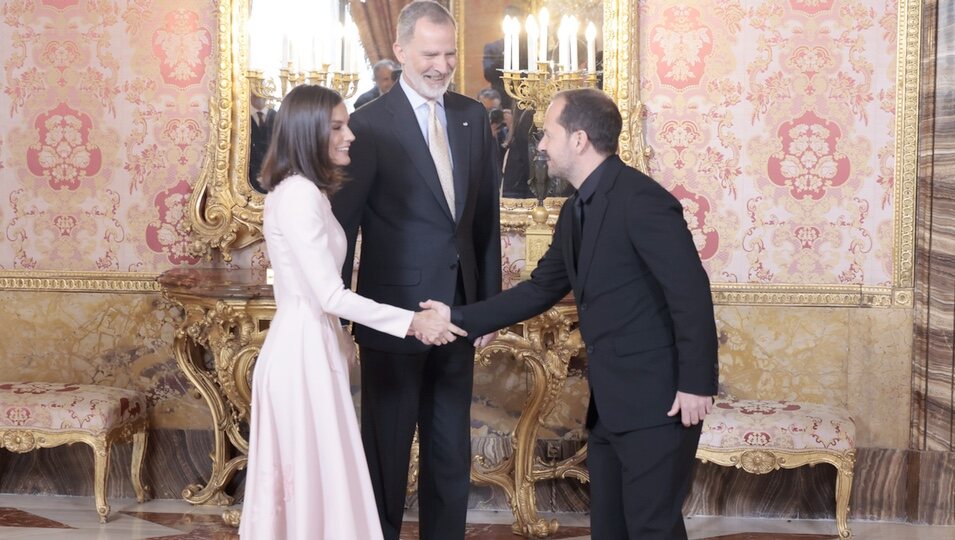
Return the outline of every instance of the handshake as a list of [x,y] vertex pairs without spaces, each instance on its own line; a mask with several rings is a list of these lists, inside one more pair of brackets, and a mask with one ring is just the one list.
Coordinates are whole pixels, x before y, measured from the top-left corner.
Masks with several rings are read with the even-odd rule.
[[408,335],[413,335],[424,344],[431,345],[442,345],[452,342],[458,337],[466,337],[467,333],[450,322],[451,312],[449,306],[441,302],[433,300],[419,303],[423,311],[416,312],[408,331]]

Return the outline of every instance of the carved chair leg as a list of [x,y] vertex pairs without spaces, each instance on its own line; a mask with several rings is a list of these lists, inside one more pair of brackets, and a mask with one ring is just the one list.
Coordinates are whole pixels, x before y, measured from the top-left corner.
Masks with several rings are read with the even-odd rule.
[[837,466],[837,475],[835,492],[836,506],[836,520],[839,537],[843,539],[851,538],[852,534],[848,526],[847,521],[853,474],[853,463],[844,463],[840,466]]
[[142,503],[146,501],[148,497],[148,486],[144,486],[142,479],[144,461],[147,444],[147,437],[148,433],[145,426],[139,431],[134,433],[131,466],[131,478],[138,502]]
[[94,493],[96,509],[99,514],[101,523],[106,523],[108,518],[110,508],[107,501],[107,493],[111,444],[104,437],[97,441],[95,445],[91,445],[93,449],[94,459]]

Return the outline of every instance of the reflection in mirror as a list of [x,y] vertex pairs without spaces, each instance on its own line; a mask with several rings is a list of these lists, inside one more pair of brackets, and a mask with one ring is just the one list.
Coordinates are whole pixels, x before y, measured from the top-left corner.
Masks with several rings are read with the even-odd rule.
[[[563,197],[572,193],[572,188],[564,181],[547,176],[546,158],[537,152],[543,111],[556,89],[590,86],[602,87],[603,36],[599,30],[603,25],[603,0],[551,0],[543,2],[463,2],[456,11],[461,25],[467,27],[467,39],[461,38],[459,90],[480,100],[488,110],[500,147],[499,155],[502,172],[502,198],[530,198]],[[572,22],[565,14],[575,17]]]
[[[250,30],[258,28],[279,36],[280,50],[282,29],[293,19],[314,28],[310,35],[326,35],[312,21],[300,15],[262,22],[248,21],[253,2],[249,0],[221,0],[217,27],[220,58],[210,113],[210,157],[195,184],[189,204],[190,225],[193,239],[190,251],[198,255],[209,256],[217,250],[227,262],[231,260],[231,252],[259,241],[262,237],[262,213],[264,197],[255,191],[249,180],[249,167],[252,115],[249,95],[252,88],[264,83],[268,69],[262,71],[263,78],[250,77]],[[638,55],[633,29],[637,27],[637,0],[548,0],[546,4],[551,13],[576,13],[581,21],[594,20],[597,29],[596,49],[603,52],[604,89],[617,101],[623,115],[624,127],[620,142],[620,156],[626,162],[646,171],[646,153],[643,143],[638,82],[635,74]],[[502,22],[505,4],[525,5],[527,13],[536,13],[543,3],[514,0],[448,1],[459,24],[458,41],[459,61],[455,76],[455,90],[472,97],[491,84],[483,78],[484,45],[502,39]],[[532,198],[520,199],[504,197],[501,206],[501,226],[504,231],[524,231],[531,226],[535,207],[545,211],[544,221],[553,225],[563,200],[549,197],[541,209]],[[362,41],[366,48],[376,42],[374,59],[389,57],[393,37],[378,43],[362,34]],[[347,3],[356,16],[372,5],[390,7],[396,0],[352,1]],[[286,2],[257,0],[253,3],[268,15]],[[502,103],[505,127],[521,126],[520,118],[507,115]],[[329,17],[320,18],[323,23],[344,19],[339,10]],[[385,19],[375,13],[365,21],[378,22]],[[281,87],[280,76],[271,77],[277,91]],[[332,81],[349,82],[343,75]],[[319,4],[314,0],[308,0],[307,5]]]
[[250,136],[248,177],[251,187],[256,191],[263,194],[267,191],[262,187],[259,179],[262,162],[269,144],[276,111],[272,108],[269,99],[250,93]]
[[392,88],[399,78],[401,71],[399,64],[391,59],[382,59],[375,63],[372,70],[374,86],[369,90],[358,96],[354,103],[354,109],[357,109],[386,93]]

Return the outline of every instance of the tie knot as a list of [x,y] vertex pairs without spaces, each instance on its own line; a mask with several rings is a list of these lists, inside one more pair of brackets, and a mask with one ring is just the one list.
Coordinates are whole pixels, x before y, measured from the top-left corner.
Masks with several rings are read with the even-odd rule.
[[437,103],[436,100],[429,100],[426,102],[429,108],[430,113],[434,114],[436,111],[436,107]]

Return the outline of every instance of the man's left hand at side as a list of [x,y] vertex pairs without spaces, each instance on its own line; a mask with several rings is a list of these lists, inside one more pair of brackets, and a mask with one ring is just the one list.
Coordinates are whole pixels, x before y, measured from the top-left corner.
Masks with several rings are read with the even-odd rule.
[[681,412],[681,418],[682,424],[686,427],[696,425],[704,420],[705,416],[710,412],[713,406],[714,400],[712,396],[703,396],[677,391],[675,399],[671,408],[667,415],[672,417]]

